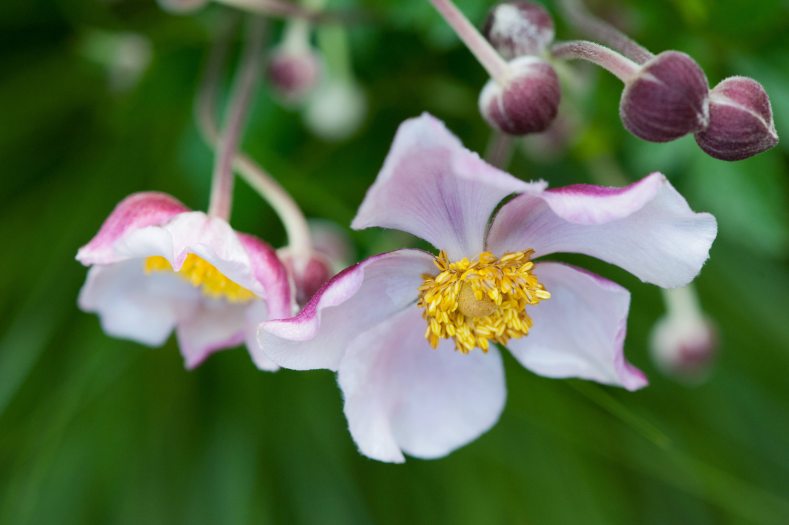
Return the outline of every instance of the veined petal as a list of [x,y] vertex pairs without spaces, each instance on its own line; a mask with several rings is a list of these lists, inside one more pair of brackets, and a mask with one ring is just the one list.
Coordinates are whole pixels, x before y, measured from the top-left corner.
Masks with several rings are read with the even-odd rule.
[[200,301],[200,292],[173,275],[159,274],[145,275],[143,267],[138,261],[127,261],[121,263],[91,267],[86,281],[80,293],[78,302],[81,310],[98,314],[104,332],[112,336],[131,340],[150,346],[161,346],[178,322],[191,316]]
[[86,265],[115,263],[120,260],[114,249],[115,243],[129,232],[139,228],[164,224],[179,214],[189,210],[184,205],[174,198],[166,194],[154,192],[145,192],[131,195],[119,203],[101,227],[97,235],[86,245],[78,251],[77,260]]
[[258,342],[264,353],[276,363],[286,368],[301,370],[326,368],[336,370],[351,341],[360,334],[392,316],[416,300],[423,273],[434,271],[433,256],[418,250],[405,249],[371,257],[345,270],[333,278],[317,292],[297,316],[289,319],[267,321],[262,324],[258,333]]
[[528,184],[487,164],[474,153],[464,148],[460,141],[439,121],[425,113],[420,117],[405,121],[399,128],[390,151],[376,181],[369,190],[352,224],[353,229],[379,227],[398,229],[420,237],[446,252],[454,260],[478,255],[483,249],[485,231],[492,212],[501,200],[509,194],[545,186],[540,184]]
[[609,188],[587,185],[578,185],[519,196],[502,207],[494,220],[488,238],[488,249],[500,254],[532,247],[537,257],[556,252],[568,252],[586,254],[620,266],[646,282],[665,287],[674,287],[686,285],[697,275],[709,255],[710,247],[717,234],[716,220],[710,214],[693,212],[686,201],[661,174],[656,173],[624,188]]
[[340,364],[338,380],[345,399],[344,408],[352,436],[363,454],[381,461],[404,462],[403,452],[419,458],[434,458],[441,457],[479,437],[497,421],[505,404],[506,392],[502,361],[497,349],[493,348],[486,354],[478,350],[465,355],[455,351],[450,341],[444,339],[434,351],[423,336],[425,324],[417,307],[411,306],[355,339]]
[[252,274],[263,290],[267,308],[267,318],[278,319],[288,317],[293,313],[293,304],[290,284],[286,268],[272,247],[258,238],[248,234],[239,233],[238,237],[249,256],[252,269]]
[[630,293],[620,286],[599,276],[560,263],[537,263],[535,273],[551,294],[551,298],[527,309],[534,323],[527,337],[511,340],[508,346],[515,358],[525,367],[540,375],[556,378],[575,377],[623,387],[629,390],[636,390],[648,384],[644,374],[625,360],[623,349],[630,299]]

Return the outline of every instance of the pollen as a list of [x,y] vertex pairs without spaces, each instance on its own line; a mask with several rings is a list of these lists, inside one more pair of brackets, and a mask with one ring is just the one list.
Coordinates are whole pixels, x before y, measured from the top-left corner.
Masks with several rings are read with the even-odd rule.
[[254,293],[231,280],[223,274],[214,266],[201,257],[190,253],[186,258],[180,270],[176,273],[167,259],[160,256],[151,256],[146,258],[144,268],[146,274],[157,272],[173,272],[196,288],[200,288],[204,295],[214,299],[225,299],[232,303],[240,303],[249,302],[257,297]]
[[490,252],[482,252],[473,262],[466,258],[452,263],[442,250],[434,261],[438,271],[437,275],[424,274],[417,305],[422,309],[422,315],[427,324],[425,336],[431,346],[435,349],[441,339],[453,338],[456,350],[465,354],[477,347],[487,353],[491,342],[506,345],[510,339],[526,336],[533,325],[532,320],[526,310],[551,296],[532,272],[534,264],[531,260],[534,250],[506,253],[500,259]]

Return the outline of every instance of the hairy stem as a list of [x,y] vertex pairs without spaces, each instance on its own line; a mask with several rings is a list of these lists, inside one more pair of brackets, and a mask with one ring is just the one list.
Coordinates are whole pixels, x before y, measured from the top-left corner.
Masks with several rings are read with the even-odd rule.
[[640,65],[655,56],[648,50],[614,27],[590,13],[581,0],[560,0],[559,5],[562,10],[567,21],[582,33],[620,52]]
[[637,63],[609,48],[592,42],[584,41],[571,41],[556,44],[551,47],[551,55],[558,59],[579,59],[591,62],[605,69],[616,76],[626,84],[638,71],[640,67]]
[[492,46],[469,21],[457,7],[449,0],[429,0],[450,26],[492,78],[501,85],[506,85],[509,79],[509,67],[507,63]]

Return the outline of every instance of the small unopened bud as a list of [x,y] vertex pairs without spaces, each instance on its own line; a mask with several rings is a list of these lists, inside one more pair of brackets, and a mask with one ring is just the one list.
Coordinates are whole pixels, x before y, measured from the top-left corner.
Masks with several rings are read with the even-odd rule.
[[526,1],[508,1],[496,5],[490,12],[484,26],[483,32],[486,37],[503,58],[510,60],[525,55],[541,55],[554,38],[554,24],[550,15],[541,5]]
[[696,141],[705,152],[718,159],[732,161],[748,158],[774,147],[778,142],[778,136],[774,125],[770,99],[761,84],[747,77],[730,77],[719,83],[710,93],[709,122],[708,127],[696,134]]
[[625,127],[636,136],[645,140],[655,142],[666,142],[703,129],[707,126],[709,118],[709,89],[707,80],[703,71],[693,59],[686,54],[674,51],[667,51],[657,55],[643,64],[636,74],[628,80],[620,102],[620,116]]
[[651,333],[651,348],[654,361],[667,375],[689,382],[698,382],[704,379],[716,356],[717,350],[717,333],[711,320],[705,316],[698,306],[693,288],[681,288],[664,291],[668,308],[668,314],[656,323]]
[[306,109],[304,116],[307,126],[317,135],[328,140],[340,140],[344,139],[356,131],[361,124],[366,114],[367,104],[364,93],[357,84],[348,79],[334,78],[327,78],[311,94],[307,101]]
[[514,60],[509,63],[512,72],[505,86],[491,79],[481,92],[479,102],[481,113],[488,123],[495,128],[510,135],[523,135],[540,132],[547,129],[557,115],[561,94],[557,74],[549,63],[537,57],[523,56]]
[[316,85],[320,75],[320,66],[317,58],[310,50],[291,51],[284,48],[274,52],[267,66],[266,75],[271,86],[286,103],[296,103],[302,101]]
[[207,5],[209,0],[158,0],[160,7],[166,11],[178,14],[187,14],[198,10]]
[[290,257],[284,256],[283,261],[290,272],[295,286],[296,298],[297,303],[302,307],[334,274],[330,262],[322,255],[318,253],[313,253],[308,261],[299,263],[295,261]]

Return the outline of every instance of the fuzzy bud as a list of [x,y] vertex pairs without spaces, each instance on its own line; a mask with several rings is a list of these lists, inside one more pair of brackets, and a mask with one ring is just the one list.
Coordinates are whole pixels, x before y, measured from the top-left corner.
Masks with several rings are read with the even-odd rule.
[[524,55],[541,55],[554,38],[554,24],[550,15],[541,5],[526,1],[511,1],[498,4],[490,12],[486,20],[483,32],[487,39],[507,61]]
[[686,54],[674,51],[667,51],[657,55],[643,64],[637,73],[627,81],[620,103],[620,116],[626,129],[638,137],[651,142],[667,142],[704,129],[709,122],[709,89],[707,80],[703,71],[693,59]]
[[506,85],[502,86],[494,80],[489,81],[480,94],[479,102],[481,114],[492,127],[510,135],[522,135],[541,132],[547,129],[557,115],[561,95],[557,74],[549,63],[537,57],[524,56],[509,62],[512,73]]
[[308,50],[302,51],[290,51],[286,49],[281,49],[273,53],[266,69],[266,76],[271,86],[284,101],[290,103],[296,103],[302,101],[316,85],[320,74],[320,67],[319,62],[315,55]]
[[770,100],[762,85],[748,77],[730,77],[719,83],[710,93],[709,122],[707,128],[695,134],[697,143],[706,153],[718,159],[732,161],[745,159],[770,149],[778,143],[778,136],[774,125]]

